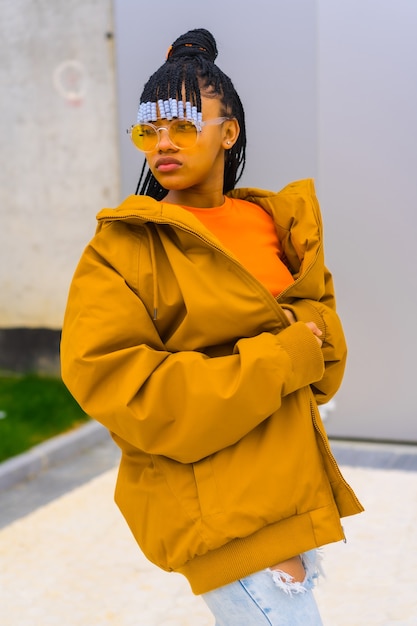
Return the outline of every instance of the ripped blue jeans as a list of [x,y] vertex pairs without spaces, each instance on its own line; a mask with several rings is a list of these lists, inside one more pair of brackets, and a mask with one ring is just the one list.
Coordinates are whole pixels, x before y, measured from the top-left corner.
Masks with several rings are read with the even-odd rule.
[[279,570],[266,569],[230,584],[201,595],[216,619],[215,626],[323,626],[313,594],[314,581],[321,572],[317,551],[310,551],[301,556],[306,575],[303,582],[296,582],[287,574]]

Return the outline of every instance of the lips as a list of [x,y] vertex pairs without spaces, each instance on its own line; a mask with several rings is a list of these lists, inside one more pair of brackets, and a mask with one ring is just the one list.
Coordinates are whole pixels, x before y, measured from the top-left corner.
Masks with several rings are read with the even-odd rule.
[[161,172],[168,172],[177,169],[182,165],[180,161],[171,157],[161,157],[156,161],[155,166],[156,169]]

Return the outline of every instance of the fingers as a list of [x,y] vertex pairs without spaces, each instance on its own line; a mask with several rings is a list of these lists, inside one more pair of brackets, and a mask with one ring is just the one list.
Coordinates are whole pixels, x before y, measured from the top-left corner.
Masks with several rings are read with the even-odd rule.
[[284,308],[283,310],[291,325],[292,324],[296,322],[296,319],[294,315],[291,310],[287,309]]
[[314,335],[320,347],[321,347],[323,343],[320,337],[322,334],[322,332],[317,326],[314,322],[307,322],[306,325],[312,332]]
[[[315,323],[311,321],[312,322],[306,322],[306,326],[311,330],[315,337],[320,347],[321,347],[323,343],[320,337],[322,334],[322,332]],[[294,315],[291,310],[283,308],[283,310],[291,325],[297,321]]]

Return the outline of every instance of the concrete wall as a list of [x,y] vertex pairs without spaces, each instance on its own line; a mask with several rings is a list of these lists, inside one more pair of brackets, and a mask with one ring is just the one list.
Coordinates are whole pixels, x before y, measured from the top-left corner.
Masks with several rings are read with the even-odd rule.
[[0,131],[0,215],[0,328],[35,327],[60,328],[70,279],[83,248],[94,232],[96,212],[103,206],[115,205],[119,199],[119,161],[116,133],[116,103],[112,0],[0,0],[0,86],[1,100]]

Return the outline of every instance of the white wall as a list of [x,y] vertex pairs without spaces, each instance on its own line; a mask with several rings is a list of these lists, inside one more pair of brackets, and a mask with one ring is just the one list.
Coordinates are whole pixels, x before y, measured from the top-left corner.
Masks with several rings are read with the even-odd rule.
[[[15,326],[60,328],[70,279],[83,248],[94,232],[96,214],[101,207],[116,204],[119,198],[119,163],[117,145],[113,40],[105,35],[113,30],[112,0],[0,0],[0,82],[1,100],[0,131],[0,210],[1,218],[0,241],[0,329]],[[78,94],[81,90],[81,100],[74,102],[68,99],[68,91]]]
[[146,22],[158,27],[142,28],[141,4],[132,0],[115,0],[117,43],[123,195],[133,192],[142,160],[123,132],[135,120],[137,103],[143,83],[163,60],[165,51],[174,38],[189,28],[203,26],[213,31],[219,43],[218,64],[231,76],[247,110],[249,143],[247,168],[242,184],[277,189],[293,179],[315,176],[324,217],[327,259],[335,277],[339,308],[346,330],[350,352],[345,381],[328,414],[327,429],[334,436],[417,441],[417,425],[414,390],[417,367],[414,359],[417,349],[417,306],[415,260],[417,169],[416,139],[417,135],[417,3],[413,0],[286,0],[249,2],[212,0],[209,6],[186,0],[160,2],[161,14]]
[[245,106],[248,137],[247,168],[240,184],[277,189],[291,180],[317,174],[317,89],[316,0],[283,0],[276,2],[265,0],[254,2],[247,0],[212,0],[209,4],[188,0],[160,0],[157,11],[144,19],[143,4],[135,0],[115,0],[115,28],[117,35],[117,69],[118,75],[120,140],[122,193],[126,195],[134,192],[143,159],[131,143],[126,131],[136,120],[138,102],[144,84],[150,75],[164,62],[167,49],[175,38],[189,29],[203,27],[211,31],[216,38],[219,51],[218,64],[231,78]]
[[319,130],[318,181],[326,228],[327,255],[337,281],[339,309],[345,325],[350,351],[345,381],[336,401],[336,412],[327,425],[332,434],[373,438],[417,440],[417,412],[414,392],[417,376],[417,275],[416,268],[417,195],[417,1],[409,0],[348,0],[341,2],[320,0],[318,41],[319,93]]

